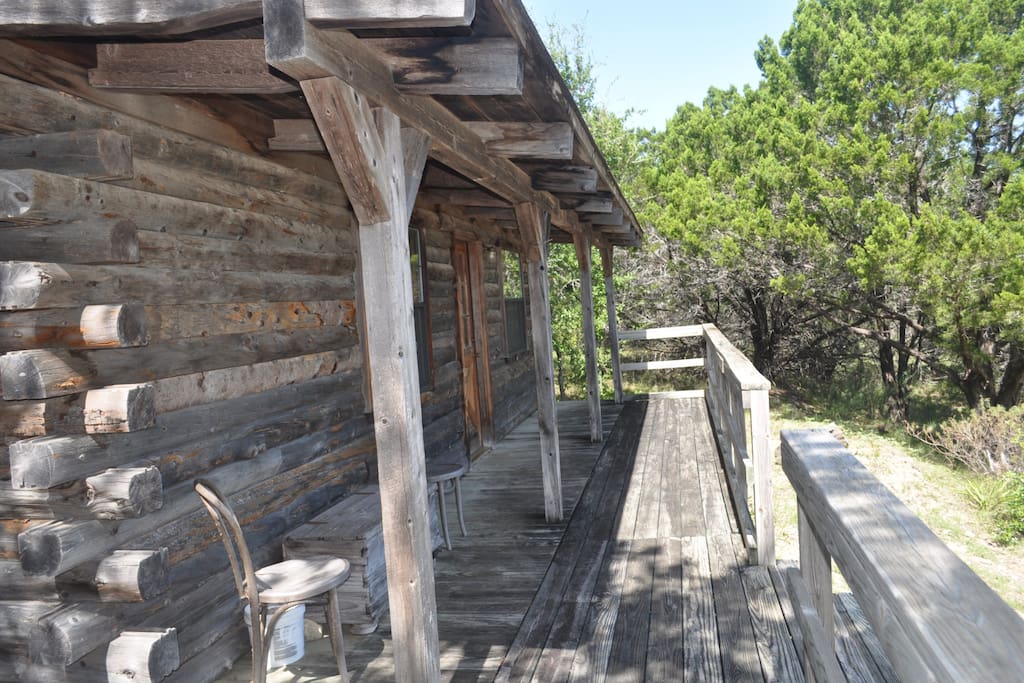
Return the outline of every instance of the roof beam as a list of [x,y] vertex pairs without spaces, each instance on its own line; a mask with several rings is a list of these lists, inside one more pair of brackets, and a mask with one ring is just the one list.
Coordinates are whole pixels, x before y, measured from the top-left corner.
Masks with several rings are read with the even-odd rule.
[[425,195],[439,203],[463,206],[482,207],[505,208],[510,206],[509,202],[486,191],[477,189],[439,188],[424,188]]
[[304,4],[307,19],[315,25],[322,28],[425,28],[469,26],[475,17],[476,0],[391,0],[384,2],[377,0],[305,0]]
[[97,45],[97,67],[89,70],[89,81],[92,86],[102,88],[153,92],[259,94],[285,93],[297,90],[296,84],[271,73],[266,61],[263,41],[258,39],[208,40],[170,43],[110,43]]
[[259,18],[263,9],[259,0],[160,0],[131,2],[126,0],[34,0],[30,2],[0,2],[0,36],[30,35],[34,37],[64,35],[173,35]]
[[271,151],[326,152],[326,147],[314,120],[308,119],[275,119],[273,123],[274,129],[274,137],[268,139],[268,146]]
[[[464,124],[482,139],[486,148],[491,154],[507,158],[521,158],[567,160],[572,156],[573,135],[570,126],[564,123],[495,122],[477,121]],[[270,148],[277,151],[326,151],[314,122],[309,119],[276,119],[274,123],[276,136],[270,139]],[[600,212],[600,207],[606,205],[611,210],[611,199],[586,196],[586,201],[562,203],[563,208]]]
[[370,48],[349,32],[323,32],[305,20],[301,0],[265,0],[264,12],[267,62],[298,81],[337,75],[360,93],[393,111],[409,126],[417,128],[432,137],[431,156],[472,181],[511,201],[529,201],[548,211],[556,225],[572,223],[572,216],[558,206],[553,196],[533,190],[529,176],[510,161],[489,155],[483,142],[444,106],[430,98],[403,95],[392,82],[390,70]]
[[622,208],[616,207],[611,212],[603,214],[597,213],[584,215],[580,217],[582,221],[594,226],[622,226],[624,223],[624,214]]
[[612,212],[614,199],[610,193],[599,193],[594,194],[588,193],[559,193],[557,196],[561,206],[565,209],[574,210],[580,213],[608,213]]
[[583,166],[559,166],[546,168],[542,167],[532,171],[532,182],[535,189],[555,192],[584,193],[593,193],[597,191],[597,171],[591,167]]
[[487,149],[493,154],[507,158],[525,158],[559,160],[571,160],[573,152],[573,134],[570,124],[562,122],[550,123],[476,121],[465,124],[482,139]]
[[392,70],[395,84],[405,92],[427,95],[463,95],[476,96],[499,95],[521,95],[523,82],[523,66],[519,48],[514,40],[507,38],[399,38],[367,39],[362,41],[381,54],[381,58]]

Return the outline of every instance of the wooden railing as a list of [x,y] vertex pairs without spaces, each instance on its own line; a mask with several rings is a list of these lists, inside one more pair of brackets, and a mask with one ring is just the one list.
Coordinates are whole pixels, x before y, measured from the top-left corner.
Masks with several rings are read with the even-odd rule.
[[619,333],[619,342],[659,339],[702,338],[704,345],[704,357],[624,363],[620,369],[625,372],[687,368],[703,368],[707,376],[705,396],[716,433],[745,545],[752,563],[771,566],[775,561],[772,500],[771,459],[769,444],[769,382],[756,370],[751,362],[712,324],[625,331]]
[[822,430],[782,432],[782,465],[798,496],[800,569],[787,570],[794,605],[804,638],[804,668],[808,681],[845,681],[836,662],[831,568],[835,562],[873,628],[897,675],[904,681],[1024,681],[1024,621],[831,435]]

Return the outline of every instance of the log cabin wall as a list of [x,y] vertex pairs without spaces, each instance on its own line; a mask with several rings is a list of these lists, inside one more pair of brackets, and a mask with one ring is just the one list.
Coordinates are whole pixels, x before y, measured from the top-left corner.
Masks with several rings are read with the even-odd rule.
[[[233,103],[117,94],[91,89],[73,50],[5,41],[0,54],[0,150],[2,205],[3,311],[0,316],[0,369],[5,399],[0,405],[4,447],[0,476],[0,679],[106,680],[105,659],[111,641],[142,629],[175,629],[179,666],[168,681],[207,681],[248,647],[225,553],[190,484],[196,476],[211,477],[225,489],[244,524],[257,564],[278,560],[282,536],[376,475],[371,423],[364,411],[363,357],[358,335],[354,219],[331,167],[312,156],[268,155],[259,146],[265,121]],[[452,236],[438,221],[425,229],[434,369],[434,386],[423,394],[425,439],[428,458],[465,458],[465,427],[456,339]],[[497,433],[503,435],[535,407],[530,353],[506,359],[496,260],[486,260],[485,274]],[[71,143],[94,150],[78,168],[67,165]],[[15,159],[16,140],[31,153]],[[49,144],[58,152],[51,157],[37,152]],[[120,577],[105,589],[104,572]],[[140,670],[150,652],[137,650]]]

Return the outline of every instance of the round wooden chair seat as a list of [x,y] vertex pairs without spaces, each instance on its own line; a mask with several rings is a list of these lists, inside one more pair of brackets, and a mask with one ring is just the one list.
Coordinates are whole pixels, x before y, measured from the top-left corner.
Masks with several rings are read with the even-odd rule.
[[342,584],[349,576],[351,569],[350,563],[344,559],[324,555],[288,560],[259,569],[255,574],[259,591],[260,603],[275,604],[303,601],[324,593]]

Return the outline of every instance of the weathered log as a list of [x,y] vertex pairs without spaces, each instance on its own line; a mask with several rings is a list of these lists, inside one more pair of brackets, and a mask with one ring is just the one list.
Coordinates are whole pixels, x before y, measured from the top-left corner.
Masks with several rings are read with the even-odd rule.
[[165,232],[141,231],[138,236],[141,259],[147,266],[159,267],[216,268],[239,271],[291,272],[330,275],[352,271],[355,257],[351,251],[342,248],[336,235],[331,235],[317,241],[306,240],[302,249],[289,248],[279,244],[267,244],[249,240],[234,240],[186,235],[173,235]]
[[356,354],[334,351],[325,352],[190,374],[155,381],[156,411],[162,414],[194,406],[251,395],[286,385],[299,383],[338,372],[352,370],[358,359]]
[[109,683],[158,683],[179,667],[179,655],[176,630],[172,628],[161,631],[146,632],[138,631],[122,632],[108,647],[106,658],[106,665]]
[[[0,74],[0,87],[6,96],[0,100],[0,129],[15,132],[47,132],[88,128],[112,128],[133,138],[135,177],[129,181],[115,181],[120,185],[239,208],[246,208],[281,216],[331,225],[347,225],[349,213],[345,196],[336,179],[328,179],[295,170],[252,154],[246,154],[132,117],[115,113],[54,89],[38,87]],[[21,74],[20,65],[9,65],[8,54],[26,52],[25,59],[35,63],[39,58],[30,50],[19,50],[16,44],[5,43],[0,58],[6,68]],[[173,123],[187,129],[200,117],[193,114]],[[210,139],[231,136],[231,130],[219,130]],[[146,112],[144,116],[163,120],[167,114]],[[167,100],[163,107],[180,106],[176,100]],[[34,73],[30,70],[22,74],[26,80],[33,80]]]
[[155,392],[153,384],[133,384],[129,385],[115,385],[92,390],[87,393],[40,400],[0,401],[0,431],[11,436],[22,437],[85,433],[94,434],[131,432],[149,428],[153,425],[155,418]]
[[159,470],[155,466],[130,468],[112,468],[86,479],[88,504],[90,510],[98,519],[116,519],[141,516],[160,508],[162,504],[162,482]]
[[41,260],[82,264],[138,263],[140,259],[138,235],[135,224],[129,220],[116,221],[104,218],[90,218],[79,222],[55,225],[23,226],[3,229],[0,255],[5,260]]
[[145,308],[135,304],[99,304],[76,309],[47,309],[12,312],[0,314],[0,352],[16,350],[52,347],[89,348],[131,347],[145,345],[148,339]]
[[[18,542],[22,566],[26,573],[51,575],[60,573],[130,543],[143,536],[160,531],[170,541],[186,545],[196,543],[189,530],[180,528],[183,523],[188,527],[195,521],[184,522],[191,513],[200,512],[200,499],[195,495],[191,481],[184,481],[165,492],[163,508],[144,517],[125,520],[116,525],[95,521],[47,522],[21,533]],[[336,468],[329,476],[339,476],[346,460],[351,462],[363,449],[348,447],[341,451],[333,450],[312,459],[308,458],[310,452],[322,452],[316,442],[328,443],[337,436],[333,430],[326,430],[293,444],[268,450],[257,458],[223,466],[206,475],[224,494],[229,496],[272,479],[283,472],[289,472],[289,477],[270,481],[277,496],[287,499],[286,491],[293,493],[308,481],[310,485],[321,482],[330,467]],[[267,504],[271,506],[275,499],[268,495]],[[211,542],[216,542],[214,531]]]
[[345,326],[306,331],[302,334],[272,332],[267,334],[237,335],[228,338],[182,340],[133,349],[112,349],[101,351],[67,351],[48,349],[16,351],[0,356],[0,379],[5,400],[48,398],[116,384],[138,382],[265,362],[334,348],[341,349],[355,345],[358,341],[354,332]]
[[80,130],[64,132],[0,138],[0,169],[33,169],[94,180],[107,180],[130,179],[133,175],[131,137],[108,130]]
[[215,407],[200,405],[160,416],[157,428],[129,434],[81,436],[41,437],[15,442],[11,448],[11,485],[15,488],[49,488],[142,459],[159,467],[166,485],[185,476],[194,476],[219,462],[238,458],[253,457],[265,449],[298,437],[314,428],[323,428],[332,424],[339,428],[343,417],[358,414],[352,402],[358,386],[355,374],[325,377],[219,403]]
[[85,395],[84,417],[85,432],[92,434],[118,433],[138,431],[152,427],[156,415],[155,386],[151,383],[113,385],[88,391]]
[[6,519],[0,518],[0,560],[17,560],[19,556],[19,547],[18,538],[24,532],[36,527],[46,524],[46,522],[33,520],[21,519]]
[[276,301],[310,298],[317,296],[324,298],[350,298],[353,292],[352,275],[332,276],[230,271],[210,269],[154,269],[130,266],[105,265],[91,266],[16,261],[0,263],[0,310],[16,310],[36,308],[74,307],[86,304],[110,304],[133,298],[143,293],[148,304],[214,303],[257,300]]
[[11,595],[4,595],[4,600],[0,601],[0,645],[4,650],[18,646],[23,646],[30,636],[32,627],[37,620],[56,608],[53,603],[43,601],[13,600]]
[[[159,471],[153,466],[120,469],[112,468],[74,484],[42,491],[12,488],[12,481],[0,482],[0,514],[22,516],[33,519],[93,517],[99,519],[119,519],[139,516],[160,508],[162,501],[162,485]],[[37,466],[54,463],[51,459],[35,462]]]
[[[213,237],[255,242],[268,248],[319,250],[329,245],[337,245],[347,231],[318,224],[268,216],[263,214],[159,194],[152,190],[161,188],[148,186],[146,191],[31,170],[0,171],[0,220],[12,223],[71,223],[105,218],[109,220],[130,220],[141,230],[197,237]],[[334,216],[331,225],[348,226],[343,214]]]
[[19,561],[13,560],[0,561],[0,577],[5,587],[21,597],[44,601],[75,602],[143,602],[158,597],[167,591],[169,584],[168,552],[165,547],[157,550],[117,550],[98,561],[87,562],[57,576],[30,575],[23,570]]
[[273,332],[310,329],[342,325],[354,326],[356,318],[356,307],[353,299],[344,300],[234,303],[228,304],[149,306],[145,309],[152,343],[195,337],[207,337],[258,332]]
[[109,631],[117,625],[117,617],[108,610],[85,603],[61,607],[39,619],[31,632],[29,643],[29,653],[33,662],[50,666],[67,666],[77,661],[93,650],[109,641]]

